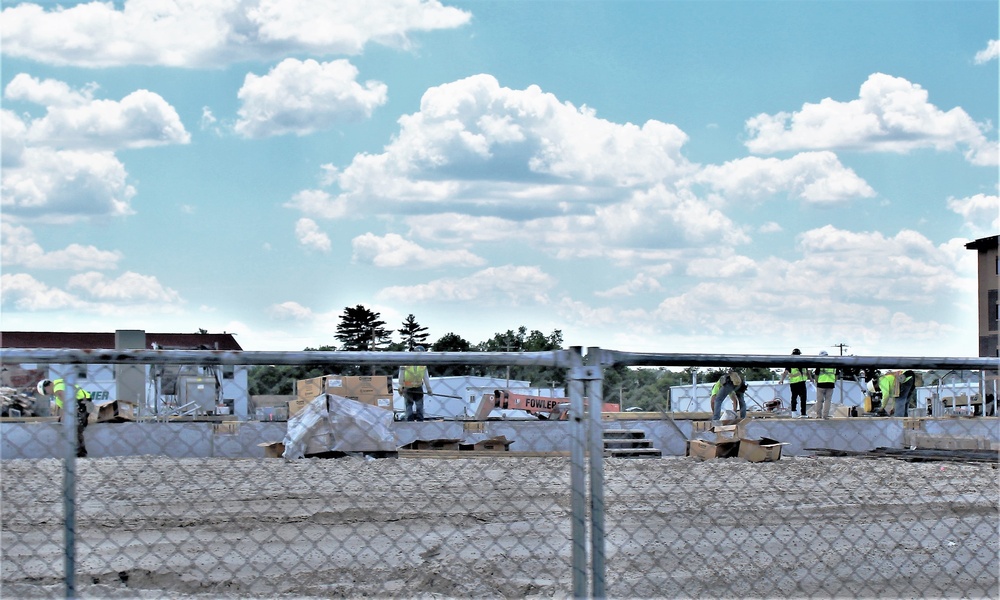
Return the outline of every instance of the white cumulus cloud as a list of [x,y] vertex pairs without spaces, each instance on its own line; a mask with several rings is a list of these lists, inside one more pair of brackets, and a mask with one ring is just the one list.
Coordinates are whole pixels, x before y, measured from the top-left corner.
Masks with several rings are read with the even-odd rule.
[[67,289],[77,290],[83,295],[97,301],[114,303],[137,304],[153,303],[158,304],[172,304],[180,301],[179,293],[162,285],[155,276],[143,275],[132,272],[126,272],[117,277],[112,278],[103,273],[92,271],[72,276],[68,281]]
[[961,198],[948,198],[947,205],[949,209],[962,216],[965,221],[964,227],[975,237],[994,235],[1000,230],[1000,195],[977,194],[971,197]]
[[597,118],[593,111],[566,103],[532,85],[522,91],[502,87],[491,75],[478,75],[429,89],[422,97],[420,111],[400,118],[400,130],[382,154],[360,154],[334,177],[342,199],[371,207],[374,202],[388,210],[416,213],[431,206],[441,209],[458,205],[477,212],[503,213],[507,218],[564,212],[581,203],[608,203],[628,196],[628,189],[682,176],[694,169],[679,151],[688,138],[677,126],[650,120],[643,125],[619,124]]
[[40,5],[28,2],[5,8],[0,15],[0,28],[5,54],[49,64],[100,67],[128,65],[154,65],[178,67],[216,67],[248,60],[271,61],[294,55],[359,54],[369,42],[406,49],[411,45],[409,35],[414,32],[456,28],[470,21],[471,13],[443,5],[437,0],[170,0],[125,0],[119,3],[93,1],[65,8],[55,4]]
[[268,311],[272,319],[284,321],[299,321],[311,319],[313,316],[313,311],[307,307],[293,301],[287,301],[278,304],[272,305]]
[[331,242],[329,236],[324,232],[320,230],[316,222],[308,218],[301,218],[296,222],[295,229],[295,235],[300,244],[308,249],[323,252],[329,252],[331,248]]
[[343,60],[321,63],[311,59],[303,61],[289,58],[278,64],[265,76],[248,73],[238,95],[241,102],[234,131],[245,137],[256,138],[288,134],[304,135],[328,128],[339,122],[357,121],[370,117],[374,109],[387,101],[387,86],[380,82],[368,81],[362,85],[356,81],[358,71],[350,62]]
[[444,278],[413,286],[391,286],[380,291],[375,298],[388,302],[421,302],[436,301],[455,302],[476,300],[486,304],[520,305],[531,304],[549,304],[548,291],[554,288],[556,284],[555,279],[536,266],[505,265],[481,270],[466,277]]
[[0,225],[0,233],[3,237],[0,241],[0,260],[6,269],[13,267],[22,267],[30,269],[67,269],[71,270],[100,269],[108,270],[115,269],[122,256],[120,252],[102,250],[90,245],[71,244],[60,250],[47,251],[35,241],[34,234],[26,227],[3,221]]
[[842,165],[833,152],[801,152],[786,160],[774,158],[747,157],[722,164],[705,166],[692,180],[707,186],[714,192],[731,199],[761,199],[776,195],[786,195],[810,204],[825,205],[842,204],[853,199],[874,197],[876,192],[852,170]]
[[481,266],[486,262],[482,258],[464,249],[432,250],[425,248],[396,234],[391,233],[381,236],[368,233],[352,239],[353,259],[358,262],[369,264],[379,267],[398,267],[431,268],[449,266]]
[[988,43],[986,48],[978,52],[977,53],[974,58],[976,64],[983,64],[996,59],[1000,56],[1000,40],[990,40]]
[[816,104],[805,104],[800,111],[792,113],[760,114],[748,120],[746,126],[750,137],[745,146],[752,152],[766,154],[784,151],[831,149],[902,153],[924,148],[946,151],[962,149],[967,160],[976,165],[997,165],[997,142],[986,139],[985,134],[991,127],[987,124],[978,124],[962,109],[957,107],[944,111],[929,102],[928,92],[919,85],[898,77],[875,72],[862,84],[858,99],[844,102],[827,98]]
[[62,149],[114,150],[124,148],[139,148],[171,144],[187,144],[191,136],[185,129],[175,109],[160,96],[147,90],[136,90],[118,101],[96,99],[92,97],[93,89],[73,90],[63,82],[51,80],[40,80],[21,72],[14,77],[4,90],[4,99],[18,101],[28,101],[45,106],[47,112],[43,117],[30,121],[25,139],[30,144]]

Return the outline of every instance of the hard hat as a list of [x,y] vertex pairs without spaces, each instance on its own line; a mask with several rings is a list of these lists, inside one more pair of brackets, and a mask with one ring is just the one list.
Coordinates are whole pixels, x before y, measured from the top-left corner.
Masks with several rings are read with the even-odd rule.
[[801,353],[800,349],[796,348],[792,350],[791,354],[794,355],[801,355]]
[[824,350],[823,350],[819,352],[819,356],[828,356],[828,352]]
[[869,392],[869,393],[874,394],[876,390],[875,389],[875,381],[876,380],[872,379],[867,382],[867,388]]
[[740,386],[742,382],[740,375],[734,371],[729,373],[730,380],[734,386]]
[[36,388],[39,394],[45,395],[45,388],[53,383],[51,380],[45,379],[38,382]]
[[427,350],[423,347],[424,346],[418,345],[413,348],[413,350],[416,352],[423,352]]

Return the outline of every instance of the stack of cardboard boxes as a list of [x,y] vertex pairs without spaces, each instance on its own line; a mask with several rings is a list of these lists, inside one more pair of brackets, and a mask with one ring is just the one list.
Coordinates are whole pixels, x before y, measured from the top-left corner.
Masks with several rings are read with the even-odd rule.
[[393,394],[391,377],[385,376],[355,376],[325,375],[296,382],[296,400],[289,401],[288,414],[290,418],[319,395],[324,394],[350,399],[391,411]]
[[753,439],[747,438],[745,426],[749,419],[745,419],[734,424],[716,426],[711,428],[696,438],[688,440],[687,455],[702,460],[736,457],[745,459],[750,462],[771,462],[780,460],[781,454],[781,447],[786,444],[769,438]]

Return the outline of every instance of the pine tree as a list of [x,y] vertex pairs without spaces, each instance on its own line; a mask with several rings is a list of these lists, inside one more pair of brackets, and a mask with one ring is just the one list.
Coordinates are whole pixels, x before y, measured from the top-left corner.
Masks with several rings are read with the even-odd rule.
[[414,314],[409,314],[404,321],[401,329],[396,330],[402,336],[402,341],[407,350],[411,350],[418,345],[426,345],[426,341],[429,335],[427,332],[428,328],[420,326],[416,321]]
[[340,317],[335,338],[342,343],[342,350],[349,351],[373,351],[378,349],[379,345],[388,343],[391,332],[384,327],[386,323],[379,318],[380,314],[372,311],[360,304],[352,308],[347,306]]

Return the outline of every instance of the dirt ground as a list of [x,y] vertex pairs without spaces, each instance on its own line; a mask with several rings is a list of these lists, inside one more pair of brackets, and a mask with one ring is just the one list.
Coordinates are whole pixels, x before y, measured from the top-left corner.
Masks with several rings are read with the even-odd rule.
[[[86,598],[320,598],[343,597],[512,598],[570,597],[572,593],[570,461],[566,458],[362,459],[176,459],[136,457],[81,460],[77,479],[77,595]],[[711,461],[673,458],[604,460],[606,592],[610,598],[829,598],[1000,598],[998,539],[1000,496],[996,466],[989,464],[846,458],[785,458],[775,463],[748,463],[737,458]],[[56,460],[4,460],[1,466],[2,598],[63,597],[63,464]]]

